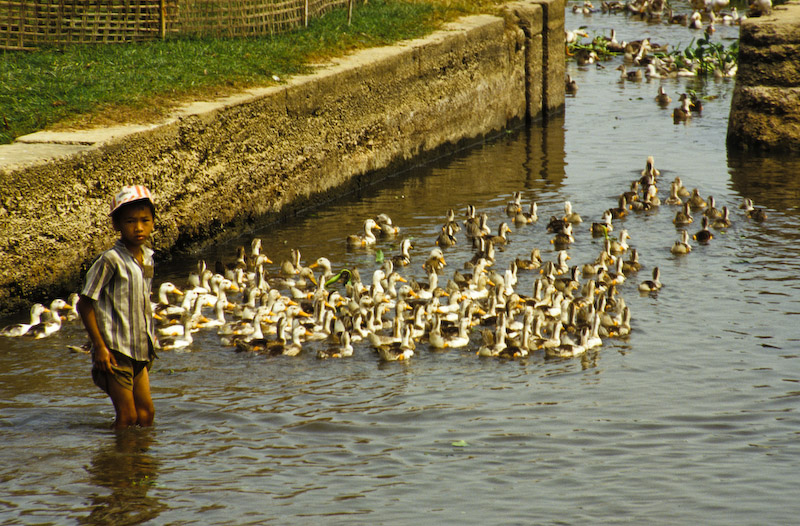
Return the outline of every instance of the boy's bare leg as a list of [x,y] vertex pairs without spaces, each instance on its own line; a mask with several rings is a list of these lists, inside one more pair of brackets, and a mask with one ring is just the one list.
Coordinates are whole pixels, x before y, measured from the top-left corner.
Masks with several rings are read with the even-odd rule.
[[155,409],[151,397],[148,369],[145,367],[139,375],[134,380],[133,393],[133,399],[135,406],[135,410],[137,414],[137,423],[143,427],[147,427],[153,424]]
[[[114,429],[121,429],[137,424],[138,420],[138,416],[133,392],[125,388],[113,379],[108,379],[108,393],[114,405],[116,413],[116,419],[112,427]],[[134,382],[134,390],[136,388]]]

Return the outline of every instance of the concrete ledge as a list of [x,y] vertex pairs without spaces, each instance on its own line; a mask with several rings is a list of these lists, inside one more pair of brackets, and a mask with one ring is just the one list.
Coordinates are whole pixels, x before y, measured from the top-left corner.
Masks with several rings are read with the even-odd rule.
[[[284,85],[252,90],[221,100],[197,103],[180,109],[158,125],[69,132],[41,132],[20,139],[17,144],[0,147],[0,286],[0,315],[16,310],[33,300],[75,290],[83,270],[114,238],[107,215],[109,197],[123,184],[141,183],[153,190],[158,210],[157,227],[152,244],[160,257],[261,219],[265,221],[324,199],[331,192],[356,187],[419,155],[500,130],[513,121],[525,118],[543,98],[544,80],[536,81],[536,66],[527,66],[531,46],[544,36],[527,34],[510,14],[506,18],[484,15],[465,18],[425,38],[382,48],[364,50],[333,62],[313,74],[292,79]],[[563,45],[556,45],[543,63],[549,65],[549,78],[554,82],[556,49],[561,49],[561,98],[563,106]],[[520,2],[520,10],[528,3],[528,16],[534,28],[538,2]],[[555,90],[538,111],[557,111]],[[557,2],[562,12],[561,37],[563,41],[563,0]]]
[[775,8],[770,15],[747,19],[741,26],[740,39],[739,64],[731,107],[728,131],[728,144],[734,148],[779,151],[800,151],[800,46],[800,2],[794,0],[786,4]]

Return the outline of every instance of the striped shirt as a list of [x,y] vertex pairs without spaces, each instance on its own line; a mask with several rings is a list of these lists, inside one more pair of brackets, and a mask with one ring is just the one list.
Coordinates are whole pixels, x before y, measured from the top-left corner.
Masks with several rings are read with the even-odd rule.
[[143,246],[143,265],[141,265],[121,241],[117,240],[114,246],[100,255],[87,272],[83,289],[81,294],[93,300],[98,327],[106,346],[138,361],[149,361],[150,346],[155,343],[152,310],[150,302],[150,295],[153,273],[153,250]]

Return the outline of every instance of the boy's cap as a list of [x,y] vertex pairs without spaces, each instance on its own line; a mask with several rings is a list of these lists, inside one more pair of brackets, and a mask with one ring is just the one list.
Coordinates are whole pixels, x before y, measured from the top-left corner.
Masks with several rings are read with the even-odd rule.
[[115,195],[111,202],[111,209],[109,215],[113,214],[118,209],[122,206],[137,201],[146,200],[154,205],[150,192],[145,186],[139,185],[135,185],[133,186],[125,186]]

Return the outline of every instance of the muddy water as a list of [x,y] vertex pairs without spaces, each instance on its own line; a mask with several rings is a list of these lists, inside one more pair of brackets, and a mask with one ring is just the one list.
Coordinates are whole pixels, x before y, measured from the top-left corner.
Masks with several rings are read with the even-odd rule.
[[[425,281],[420,263],[431,247],[448,207],[462,212],[469,203],[488,213],[493,227],[504,219],[504,206],[515,190],[539,204],[540,222],[514,230],[509,248],[497,256],[500,269],[538,245],[547,260],[555,257],[543,224],[569,199],[587,222],[597,220],[642,168],[646,155],[654,155],[665,182],[680,174],[686,185],[732,208],[733,227],[685,257],[673,257],[668,249],[677,238],[672,208],[634,215],[615,225],[628,230],[646,268],[619,289],[633,312],[633,332],[628,340],[611,340],[579,360],[546,360],[537,355],[515,362],[484,360],[464,351],[432,353],[421,343],[410,363],[381,364],[367,347],[358,345],[352,359],[317,361],[311,349],[293,360],[239,355],[221,346],[216,334],[200,332],[189,352],[163,353],[151,377],[158,418],[156,428],[115,435],[106,430],[114,410],[89,379],[87,358],[64,349],[85,339],[75,322],[43,341],[5,339],[0,342],[0,521],[6,524],[78,523],[229,524],[531,523],[740,524],[794,522],[800,509],[796,501],[800,384],[797,324],[800,320],[798,160],[745,157],[726,152],[724,141],[732,81],[662,81],[671,95],[690,87],[709,97],[702,116],[678,126],[653,102],[658,82],[617,83],[614,61],[603,70],[567,66],[580,85],[563,118],[506,133],[426,165],[280,225],[272,225],[158,269],[157,280],[183,281],[197,258],[231,260],[235,246],[259,235],[276,263],[297,246],[306,264],[325,254],[337,268],[357,266],[368,283],[377,253],[345,249],[344,238],[377,212],[387,212],[414,241],[413,262],[402,274]],[[663,41],[689,43],[689,31],[598,15],[588,18],[567,14],[567,27],[589,24],[590,32],[616,27],[621,38],[632,39],[648,33]],[[601,247],[582,225],[570,250],[573,264],[592,260]],[[659,265],[665,288],[656,296],[638,294],[636,284]],[[746,221],[737,207],[745,195],[768,212],[766,223]],[[451,271],[472,255],[461,232],[458,245],[445,253]],[[378,244],[387,255],[396,254],[399,239]],[[517,289],[529,294],[533,276],[522,275]]]

